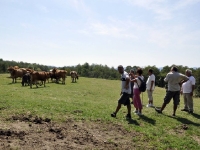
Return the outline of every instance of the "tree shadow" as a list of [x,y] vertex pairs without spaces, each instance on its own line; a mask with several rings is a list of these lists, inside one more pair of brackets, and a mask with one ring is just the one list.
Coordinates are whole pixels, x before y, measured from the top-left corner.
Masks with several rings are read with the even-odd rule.
[[128,118],[126,119],[128,122],[128,124],[132,124],[135,125],[140,126],[140,125],[137,121],[132,119],[133,118],[129,119]]
[[155,120],[144,115],[142,115],[141,117],[140,115],[139,121],[141,119],[142,120],[153,125],[157,124],[156,123],[156,120]]
[[200,127],[200,124],[198,123],[192,122],[194,121],[189,120],[186,118],[179,117],[175,116],[176,117],[172,116],[167,116],[166,114],[167,117],[175,119],[183,124],[190,124],[198,127],[199,125]]

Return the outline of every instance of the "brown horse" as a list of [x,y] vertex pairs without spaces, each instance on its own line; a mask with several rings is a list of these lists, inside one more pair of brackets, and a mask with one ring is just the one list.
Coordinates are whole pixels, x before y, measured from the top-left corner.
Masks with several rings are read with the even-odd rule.
[[72,81],[72,82],[76,82],[76,78],[78,81],[78,75],[76,71],[71,71],[70,73]]

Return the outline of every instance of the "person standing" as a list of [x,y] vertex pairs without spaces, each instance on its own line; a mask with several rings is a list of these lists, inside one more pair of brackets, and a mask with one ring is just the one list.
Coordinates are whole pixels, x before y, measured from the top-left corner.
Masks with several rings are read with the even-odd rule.
[[164,101],[162,105],[161,109],[159,109],[155,107],[155,111],[159,112],[157,113],[162,113],[162,112],[166,106],[171,100],[173,98],[174,105],[173,109],[173,113],[172,116],[175,116],[177,108],[178,104],[179,106],[180,100],[180,83],[185,82],[188,80],[188,77],[178,72],[178,71],[177,67],[172,67],[171,70],[166,76],[164,80],[164,81],[168,83],[168,86],[167,91],[165,96]]
[[140,92],[139,88],[141,84],[141,80],[144,80],[144,77],[142,75],[143,72],[141,68],[138,68],[136,74],[137,72],[137,74],[136,78],[135,78],[130,81],[134,83],[133,91],[135,92],[133,92],[134,94],[133,98],[134,106],[136,109],[135,113],[140,116],[141,114],[142,116],[142,102],[140,96],[141,92]]
[[196,80],[195,79],[192,75],[192,71],[189,69],[188,68],[185,72],[186,76],[190,79],[188,81],[183,83],[181,89],[181,94],[183,94],[184,102],[184,109],[180,110],[182,111],[186,111],[190,113],[193,113],[193,92],[195,88],[195,84]]
[[148,71],[149,76],[146,83],[147,87],[148,102],[147,106],[145,107],[153,107],[153,93],[155,86],[155,75],[153,74],[153,70],[150,68]]
[[128,112],[126,116],[127,119],[131,119],[131,106],[130,101],[129,97],[130,99],[131,90],[130,79],[129,74],[125,71],[124,70],[123,66],[121,65],[118,66],[118,71],[121,75],[121,90],[120,94],[121,96],[118,101],[118,104],[116,108],[115,113],[114,111],[111,115],[111,117],[116,117],[117,114],[120,109],[122,104],[125,106],[127,106],[127,110]]
[[[131,104],[132,103],[133,105],[133,94],[134,96],[133,89],[134,84],[135,83],[131,82],[131,92],[130,97],[132,100]],[[135,71],[132,69],[131,69],[129,74],[130,78],[130,80],[134,79],[135,77]]]

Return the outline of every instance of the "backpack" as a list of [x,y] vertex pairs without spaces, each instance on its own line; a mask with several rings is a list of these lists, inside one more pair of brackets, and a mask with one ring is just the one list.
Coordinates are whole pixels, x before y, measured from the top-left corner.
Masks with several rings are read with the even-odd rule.
[[136,82],[139,88],[140,92],[145,92],[146,90],[146,83],[143,81],[145,80],[143,80],[139,77],[137,78],[141,81],[141,85],[139,86],[137,82]]

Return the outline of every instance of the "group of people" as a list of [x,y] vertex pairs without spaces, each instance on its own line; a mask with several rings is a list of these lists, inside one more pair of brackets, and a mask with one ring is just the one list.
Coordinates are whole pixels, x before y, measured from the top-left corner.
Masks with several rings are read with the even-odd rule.
[[[192,71],[188,68],[185,72],[185,75],[181,73],[179,73],[177,67],[174,66],[166,76],[164,80],[167,84],[168,85],[162,106],[160,109],[155,107],[155,111],[159,113],[162,113],[168,103],[173,99],[173,104],[174,104],[172,117],[176,115],[177,106],[179,105],[180,101],[180,94],[183,94],[184,102],[184,108],[180,110],[182,111],[186,111],[189,113],[193,113],[193,94],[195,87],[195,79],[192,75]],[[127,73],[124,69],[122,65],[118,65],[118,71],[121,75],[121,88],[120,97],[118,101],[118,104],[115,111],[111,114],[111,117],[116,117],[116,116],[122,105],[126,106],[128,112],[126,116],[127,119],[131,119],[131,104],[133,104],[135,108],[135,109],[134,113],[140,116],[142,115],[142,111],[143,107],[141,98],[140,97],[141,92],[140,88],[143,82],[144,82],[143,71],[141,68],[138,68],[135,73],[135,70],[130,70],[130,73]],[[151,68],[147,71],[149,76],[146,82],[146,89],[148,97],[148,103],[145,107],[154,107],[153,104],[153,92],[155,88],[155,74],[154,76],[153,71]],[[131,97],[132,101],[130,103],[130,99]]]

